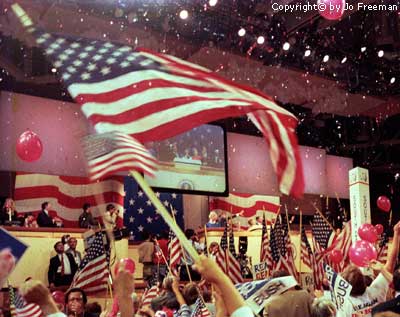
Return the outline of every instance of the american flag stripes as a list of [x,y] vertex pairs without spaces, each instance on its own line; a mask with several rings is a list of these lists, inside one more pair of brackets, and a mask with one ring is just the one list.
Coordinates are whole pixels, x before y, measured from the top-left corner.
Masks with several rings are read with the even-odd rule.
[[211,315],[204,302],[202,298],[200,297],[196,300],[195,305],[193,311],[192,309],[191,317],[210,317]]
[[229,247],[226,251],[227,273],[227,274],[231,279],[234,284],[240,283],[243,282],[243,278],[241,268],[240,262],[238,261],[235,248],[234,241],[233,227],[231,226],[230,225],[229,232]]
[[268,270],[272,270],[272,258],[270,250],[270,246],[269,242],[268,231],[266,224],[265,215],[263,215],[262,231],[261,240],[260,258],[260,262],[266,262],[268,267]]
[[35,36],[37,44],[44,49],[46,54],[60,72],[70,94],[81,107],[83,112],[98,133],[102,133],[118,131],[133,136],[141,142],[155,141],[171,137],[205,123],[229,117],[247,115],[264,135],[269,146],[272,163],[277,175],[281,191],[286,194],[301,196],[304,189],[304,182],[295,129],[297,125],[297,120],[294,115],[279,106],[269,97],[254,89],[228,81],[199,66],[165,54],[159,54],[145,50],[134,50],[127,46],[118,46],[109,42],[53,35],[31,27],[27,30]]
[[225,226],[223,234],[220,241],[220,245],[218,249],[218,251],[216,255],[216,262],[223,271],[224,272],[226,272],[226,262],[225,251],[227,250],[228,246],[228,228],[229,227]]
[[153,299],[160,295],[160,290],[158,286],[159,285],[154,285],[147,289],[146,289],[142,296],[142,301],[141,299],[142,304],[141,306],[143,307],[151,304],[152,299]]
[[314,256],[310,245],[307,238],[304,226],[301,229],[301,261],[307,266],[311,269],[313,269]]
[[156,160],[146,149],[142,144],[129,135],[118,132],[110,132],[85,137],[82,142],[84,150],[88,163],[89,176],[91,180],[97,180],[114,174],[120,171],[138,170],[148,175],[153,176],[157,168]]
[[83,289],[87,294],[91,294],[108,289],[107,288],[109,275],[109,251],[105,249],[104,239],[107,237],[101,232],[97,232],[86,253],[79,268],[74,277],[71,288],[75,287]]
[[[82,207],[84,203],[89,203],[100,210],[105,210],[107,204],[112,203],[120,210],[123,210],[124,202],[124,181],[122,176],[115,176],[96,182],[89,181],[87,177],[60,176],[43,174],[18,172],[16,176],[14,197],[18,213],[37,213],[40,209],[41,203],[47,201],[51,203],[50,215],[59,217],[62,220],[65,227],[78,227],[78,220],[79,216],[82,212]],[[102,195],[104,203],[99,205],[96,200],[96,195]]]
[[39,317],[43,316],[43,315],[42,311],[38,305],[31,303],[28,304],[24,299],[19,293],[18,291],[14,291],[13,287],[9,285],[10,307],[10,315],[13,317]]
[[179,242],[178,238],[175,235],[171,229],[169,232],[169,242],[168,246],[169,254],[169,265],[172,272],[170,272],[176,276],[180,275],[178,273],[178,267],[180,263],[182,256],[182,249]]

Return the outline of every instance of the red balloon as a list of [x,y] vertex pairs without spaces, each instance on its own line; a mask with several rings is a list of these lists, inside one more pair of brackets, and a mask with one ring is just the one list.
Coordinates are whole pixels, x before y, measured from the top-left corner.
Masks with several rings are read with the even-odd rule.
[[64,296],[65,296],[63,292],[58,290],[53,292],[52,291],[52,296],[55,302],[59,304],[64,304]]
[[358,234],[361,239],[369,242],[374,243],[376,242],[378,238],[378,234],[376,228],[372,225],[367,223],[363,223],[358,229]]
[[317,3],[319,14],[323,17],[328,20],[339,20],[342,16],[345,9],[346,4],[345,0],[318,0]]
[[132,275],[135,271],[135,262],[130,258],[122,258],[124,259],[120,259],[120,260],[115,266],[114,270],[114,274],[117,275],[120,267],[122,267],[126,270],[130,272]]
[[384,229],[383,225],[379,224],[378,224],[374,226],[376,227],[375,228],[376,230],[378,235],[381,235],[383,233]]
[[28,162],[32,162],[38,160],[41,156],[43,149],[42,143],[38,135],[33,132],[29,130],[21,134],[17,141],[16,148],[17,155],[23,160]]
[[372,260],[376,260],[377,256],[377,252],[373,244],[367,241],[361,240],[357,241],[351,245],[349,252],[349,256],[351,261],[356,265],[360,267],[364,267],[368,266],[369,262]]
[[332,250],[329,255],[329,258],[333,263],[338,264],[342,261],[343,257],[343,254],[341,250],[334,249],[336,250]]
[[389,212],[391,208],[391,203],[388,197],[384,196],[379,196],[377,200],[377,204],[378,208],[382,210],[382,211]]

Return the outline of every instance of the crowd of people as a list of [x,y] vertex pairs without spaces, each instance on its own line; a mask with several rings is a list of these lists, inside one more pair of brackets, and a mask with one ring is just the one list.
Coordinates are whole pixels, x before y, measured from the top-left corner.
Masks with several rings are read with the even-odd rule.
[[[56,216],[51,212],[52,206],[50,202],[46,201],[41,204],[40,212],[35,215],[32,213],[18,213],[16,209],[15,203],[12,198],[7,198],[0,212],[0,225],[17,226],[21,226],[31,228],[46,227],[50,228],[55,227],[64,227],[62,219]],[[107,229],[119,229],[123,228],[123,218],[119,211],[114,204],[109,204],[106,206],[106,210],[102,216],[95,218],[92,213],[92,206],[88,203],[83,203],[82,212],[79,217],[78,222],[79,227],[85,229],[104,227]]]
[[[41,282],[29,280],[21,286],[20,291],[28,302],[35,303],[41,307],[44,314],[51,317],[60,317],[66,315],[70,317],[151,317],[155,316],[182,317],[207,316],[198,313],[199,308],[206,309],[211,316],[224,317],[228,316],[239,317],[255,316],[229,278],[221,269],[215,260],[216,251],[219,247],[218,243],[211,242],[207,251],[205,245],[200,242],[195,231],[188,228],[184,234],[201,257],[195,261],[184,250],[177,271],[170,271],[170,238],[167,232],[163,232],[155,238],[144,231],[143,236],[144,240],[138,248],[139,254],[139,262],[143,264],[143,278],[146,283],[146,290],[144,294],[136,294],[134,276],[123,267],[115,274],[113,285],[118,311],[109,311],[107,307],[101,307],[97,302],[88,304],[88,298],[84,290],[77,288],[68,289],[82,260],[82,255],[77,249],[77,239],[66,235],[54,245],[56,255],[50,259],[48,273],[48,287]],[[394,236],[386,264],[374,260],[369,263],[369,270],[365,271],[350,263],[340,274],[352,287],[349,297],[341,297],[340,310],[338,306],[338,299],[332,296],[332,283],[325,279],[323,283],[324,290],[311,291],[303,288],[299,284],[271,297],[258,315],[272,317],[349,317],[400,316],[400,266],[396,266],[399,252],[400,222],[393,227]],[[85,203],[79,222],[85,227],[98,226],[97,222],[91,215],[90,205]],[[208,227],[222,227],[232,219],[211,211],[209,218]],[[53,223],[48,214],[49,204],[43,203],[40,220],[38,215],[37,222],[49,224]],[[53,299],[51,291],[57,289],[67,290],[62,301]],[[116,222],[114,206],[107,206],[109,225]],[[287,271],[278,270],[271,272],[271,278],[279,278],[289,276]],[[249,226],[262,226],[262,218],[253,218]],[[145,293],[155,287],[158,293],[149,299]]]

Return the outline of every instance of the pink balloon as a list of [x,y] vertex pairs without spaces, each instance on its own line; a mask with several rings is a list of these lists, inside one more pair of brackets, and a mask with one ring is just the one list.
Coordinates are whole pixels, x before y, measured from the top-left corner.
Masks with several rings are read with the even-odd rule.
[[328,20],[339,20],[342,16],[345,9],[346,4],[345,0],[318,0],[317,3],[319,14],[323,17]]
[[21,134],[17,141],[16,148],[17,155],[23,160],[28,162],[32,162],[38,160],[41,156],[43,149],[42,143],[38,135],[33,132],[29,130]]
[[361,240],[357,241],[351,245],[349,252],[349,256],[351,261],[356,265],[360,267],[364,267],[368,266],[369,262],[372,260],[376,260],[377,256],[377,252],[373,244],[367,241]]
[[375,228],[376,230],[378,235],[381,235],[383,233],[384,229],[383,225],[379,224],[378,224],[374,226],[376,227]]
[[114,270],[114,274],[117,275],[120,267],[121,267],[133,274],[135,271],[135,262],[130,258],[122,258],[124,259],[120,259],[120,260],[115,266]]
[[52,291],[52,296],[55,302],[60,304],[64,304],[65,300],[64,301],[64,296],[65,296],[63,292],[58,290],[53,292]]
[[329,258],[333,263],[338,264],[342,261],[343,257],[343,254],[341,250],[334,249],[336,250],[332,250],[329,255]]
[[378,208],[382,210],[382,211],[389,212],[391,208],[391,203],[388,197],[384,196],[379,196],[377,200],[377,204]]
[[358,230],[358,234],[361,239],[369,242],[374,243],[376,242],[378,238],[378,234],[376,228],[371,224],[365,223],[361,225]]

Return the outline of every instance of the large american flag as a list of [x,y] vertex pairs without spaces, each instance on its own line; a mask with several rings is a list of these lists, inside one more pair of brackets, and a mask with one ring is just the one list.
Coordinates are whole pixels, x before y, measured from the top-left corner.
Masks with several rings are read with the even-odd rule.
[[200,297],[199,296],[195,303],[195,305],[190,316],[191,317],[210,317],[211,315],[204,302],[202,298]]
[[31,303],[28,304],[20,294],[18,291],[14,291],[14,288],[11,286],[9,286],[10,308],[10,313],[11,317],[39,317],[43,316],[43,313],[39,306],[35,304]]
[[109,271],[109,250],[106,245],[106,235],[102,232],[97,232],[86,253],[79,268],[74,277],[71,288],[81,288],[88,294],[92,294],[101,291],[106,290],[108,285]]
[[[16,177],[14,197],[18,213],[26,213],[30,212],[35,214],[39,212],[41,208],[41,203],[47,201],[51,203],[50,215],[59,217],[63,222],[65,227],[78,227],[78,218],[81,213],[84,203],[90,203],[93,207],[94,216],[101,215],[96,211],[105,210],[107,204],[112,203],[120,210],[123,211],[124,191],[123,177],[115,176],[96,182],[91,181],[85,177],[61,176],[32,173],[28,173],[18,172]],[[104,201],[102,204],[97,204],[96,195],[101,195]]]
[[[126,194],[124,198],[124,206],[125,210],[124,217],[124,224],[132,234],[132,238],[136,241],[140,241],[142,238],[142,233],[146,231],[154,235],[158,234],[161,232],[169,230],[169,228],[153,204],[144,192],[138,185],[136,181],[131,177],[125,177],[124,182],[124,189]],[[164,193],[156,192],[156,195],[164,205],[167,208],[173,212],[177,223],[183,229],[183,197],[181,194],[171,193]]]
[[280,189],[283,193],[301,197],[304,189],[304,181],[296,134],[297,119],[294,115],[279,106],[268,96],[254,89],[224,79],[204,68],[169,55],[156,53],[142,49],[133,50],[128,46],[122,46],[103,41],[69,37],[47,33],[31,26],[28,30],[36,39],[36,43],[42,48],[59,72],[70,94],[80,106],[83,112],[98,133],[102,133],[118,131],[133,136],[141,142],[161,140],[186,131],[205,123],[229,117],[247,115],[250,119],[264,135],[269,147],[272,164],[276,172]]
[[129,135],[118,132],[109,132],[85,137],[82,142],[84,150],[88,163],[89,176],[91,180],[97,180],[104,177],[113,175],[117,172],[122,171],[138,170],[148,175],[153,176],[157,168],[156,160],[141,143]]

